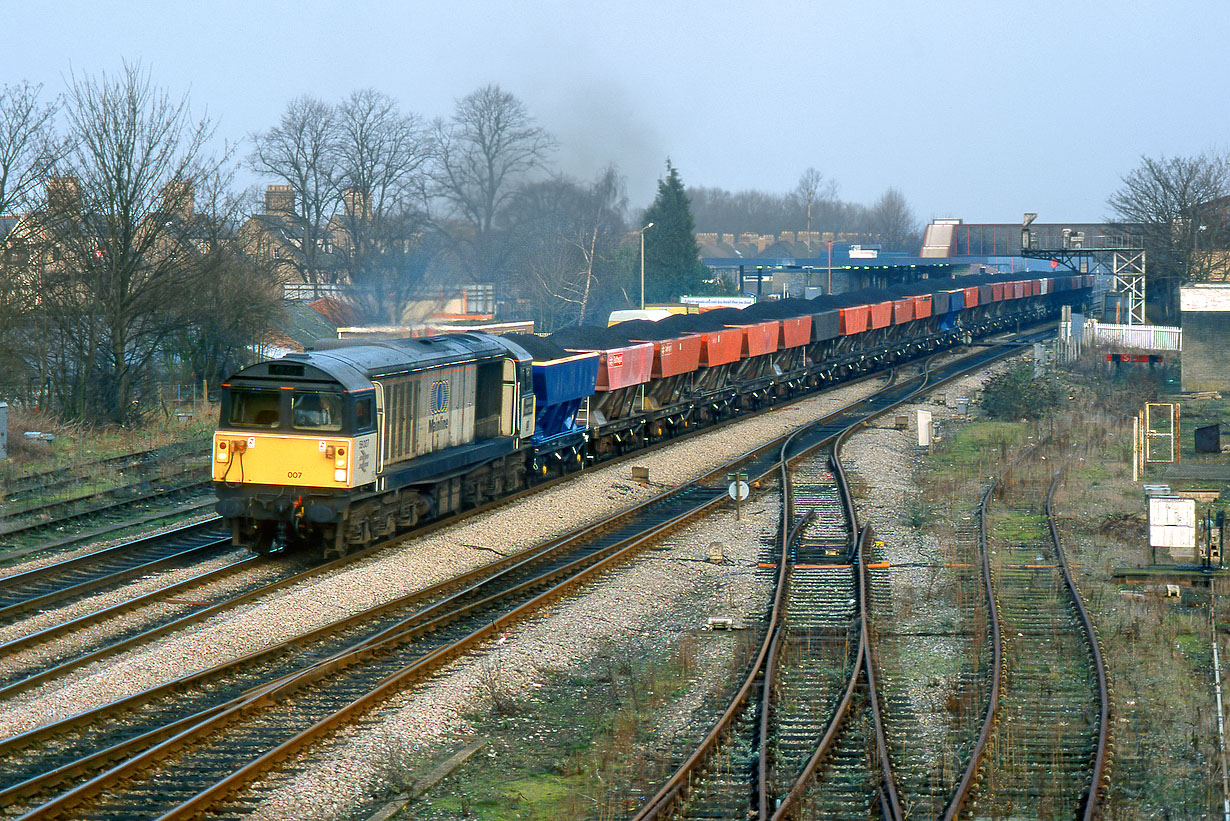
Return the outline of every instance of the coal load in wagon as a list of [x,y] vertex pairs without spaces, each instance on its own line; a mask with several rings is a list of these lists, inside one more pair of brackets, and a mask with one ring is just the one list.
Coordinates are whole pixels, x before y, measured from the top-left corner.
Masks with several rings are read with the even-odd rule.
[[695,315],[681,317],[688,322],[682,326],[698,332],[720,330],[731,325],[742,325],[753,324],[758,320],[745,314],[744,310],[733,308],[722,308]]
[[749,317],[753,317],[758,320],[779,319],[807,316],[815,313],[815,307],[811,301],[805,299],[790,298],[777,300],[768,300],[756,303],[742,310],[742,314]]
[[505,338],[523,348],[536,361],[549,361],[565,358],[573,354],[546,338],[530,334],[504,334]]
[[691,332],[666,324],[668,317],[661,320],[630,320],[618,323],[610,328],[611,331],[620,333],[627,342],[642,340],[655,341],[678,338]]
[[[834,308],[846,308],[863,305],[883,303],[894,299],[893,295],[882,289],[869,288],[858,291],[841,293],[826,298],[831,300],[830,306]],[[813,305],[817,300],[812,300]]]
[[608,350],[627,346],[627,342],[622,333],[616,330],[618,325],[610,328],[603,326],[571,326],[560,330],[552,334],[547,338],[554,344],[569,350]]

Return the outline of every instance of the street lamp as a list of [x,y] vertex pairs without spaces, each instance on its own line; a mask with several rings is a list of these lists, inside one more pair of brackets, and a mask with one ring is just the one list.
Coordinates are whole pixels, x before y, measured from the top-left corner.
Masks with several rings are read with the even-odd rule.
[[827,268],[827,294],[832,295],[832,249],[834,242],[833,240],[821,240],[826,244],[828,253]]
[[639,231],[640,235],[640,253],[641,257],[640,261],[641,297],[641,309],[645,310],[645,232],[653,227],[656,223],[650,222]]

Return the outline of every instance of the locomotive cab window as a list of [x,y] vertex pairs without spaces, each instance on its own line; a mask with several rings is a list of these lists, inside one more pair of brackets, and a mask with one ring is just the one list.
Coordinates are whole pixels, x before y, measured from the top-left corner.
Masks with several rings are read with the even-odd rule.
[[312,392],[294,392],[292,403],[292,420],[294,429],[320,431],[336,431],[342,429],[342,402],[339,394]]
[[277,391],[244,389],[231,389],[226,423],[231,426],[242,427],[276,428],[280,423],[280,396]]
[[373,429],[375,424],[373,409],[374,401],[371,397],[357,400],[355,404],[355,429],[360,431]]

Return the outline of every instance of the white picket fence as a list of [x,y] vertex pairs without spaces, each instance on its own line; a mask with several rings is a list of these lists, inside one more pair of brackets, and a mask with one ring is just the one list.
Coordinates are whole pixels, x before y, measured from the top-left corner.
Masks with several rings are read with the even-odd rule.
[[1071,361],[1079,357],[1085,349],[1101,349],[1119,353],[1139,353],[1182,352],[1182,329],[1178,327],[1145,325],[1131,325],[1100,323],[1088,317],[1082,318],[1074,315],[1074,320],[1061,320],[1055,344],[1055,354],[1059,361]]
[[1182,348],[1182,329],[1178,327],[1145,325],[1130,325],[1101,323],[1091,319],[1086,319],[1083,328],[1083,343],[1088,346],[1109,347],[1122,351],[1163,352],[1180,352]]

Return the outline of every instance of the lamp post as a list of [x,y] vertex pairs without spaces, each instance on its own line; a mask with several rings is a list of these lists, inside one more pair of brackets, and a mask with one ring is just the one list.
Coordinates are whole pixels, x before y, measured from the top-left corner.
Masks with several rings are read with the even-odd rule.
[[650,222],[639,231],[640,235],[640,268],[641,302],[641,309],[645,310],[645,232],[653,227],[656,223]]
[[827,295],[832,295],[832,281],[831,277],[832,269],[832,247],[835,241],[831,240],[821,240],[826,244],[828,256],[827,261]]

